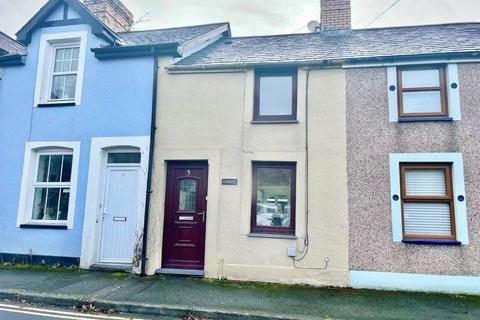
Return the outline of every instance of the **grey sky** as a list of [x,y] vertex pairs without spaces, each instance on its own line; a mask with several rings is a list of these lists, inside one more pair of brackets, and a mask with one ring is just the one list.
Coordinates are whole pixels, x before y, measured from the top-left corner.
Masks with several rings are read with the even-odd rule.
[[[319,0],[122,0],[138,18],[145,12],[151,12],[151,19],[138,25],[136,29],[149,29],[200,24],[223,21],[230,21],[234,36],[288,33],[296,32],[307,32],[306,28],[301,29],[309,20],[318,19],[319,13]],[[369,27],[376,27],[402,25],[431,24],[450,22],[463,22],[480,21],[480,0],[401,0],[398,4]],[[22,27],[28,20],[48,0],[0,0],[0,30],[12,35]],[[353,28],[363,28],[391,4],[395,0],[352,0]]]

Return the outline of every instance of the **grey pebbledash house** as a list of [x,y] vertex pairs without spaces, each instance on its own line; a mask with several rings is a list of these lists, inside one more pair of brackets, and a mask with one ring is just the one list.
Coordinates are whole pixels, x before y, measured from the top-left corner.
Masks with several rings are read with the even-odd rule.
[[[221,38],[199,51],[171,65],[164,64],[159,74],[159,92],[154,177],[147,272],[193,274],[230,279],[410,290],[480,293],[480,226],[478,161],[479,137],[480,22],[352,30],[350,24],[350,0],[324,0],[322,4],[322,22],[317,32],[306,34]],[[222,178],[234,179],[235,185],[221,185]],[[187,205],[182,199],[188,196],[198,200]],[[208,188],[208,202],[203,198]],[[178,97],[188,91],[188,97]]]

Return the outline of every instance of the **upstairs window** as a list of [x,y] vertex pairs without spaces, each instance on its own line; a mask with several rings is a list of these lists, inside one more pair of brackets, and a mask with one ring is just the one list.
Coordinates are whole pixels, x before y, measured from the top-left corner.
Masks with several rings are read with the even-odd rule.
[[398,68],[397,72],[398,82],[398,98],[399,118],[412,117],[448,117],[448,108],[445,70],[444,66],[430,66],[426,67],[420,67]]
[[446,121],[456,121],[461,120],[461,112],[459,82],[458,68],[457,64],[441,64],[427,65],[423,64],[421,65],[397,66],[388,67],[387,70],[389,118],[390,122]]
[[280,121],[293,121],[297,120],[297,69],[280,69],[278,70],[255,70],[255,77],[254,104],[254,113],[253,120],[271,122]]
[[67,101],[75,99],[76,86],[78,71],[79,56],[80,46],[69,46],[65,47],[56,47],[54,57],[53,69],[51,77],[50,101],[56,101],[65,100]]
[[86,50],[86,32],[72,32],[74,33],[45,34],[41,36],[37,70],[37,75],[35,89],[35,106],[39,107],[70,106],[80,105],[81,99]]

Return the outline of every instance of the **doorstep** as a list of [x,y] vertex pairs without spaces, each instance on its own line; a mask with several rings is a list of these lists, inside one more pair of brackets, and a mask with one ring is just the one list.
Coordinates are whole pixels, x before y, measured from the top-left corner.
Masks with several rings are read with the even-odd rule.
[[94,271],[109,272],[123,272],[132,273],[133,264],[125,264],[105,263],[97,263],[91,266],[90,265],[90,270]]
[[154,272],[157,274],[161,274],[180,275],[189,276],[204,277],[205,273],[204,270],[200,270],[182,269],[178,269],[160,268],[162,269],[158,269]]

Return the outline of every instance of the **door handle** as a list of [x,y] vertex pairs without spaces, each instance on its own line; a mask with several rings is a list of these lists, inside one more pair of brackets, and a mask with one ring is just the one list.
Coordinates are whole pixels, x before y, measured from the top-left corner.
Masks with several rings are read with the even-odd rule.
[[205,220],[205,211],[201,212],[196,214],[201,215],[202,215],[202,221],[204,224]]

